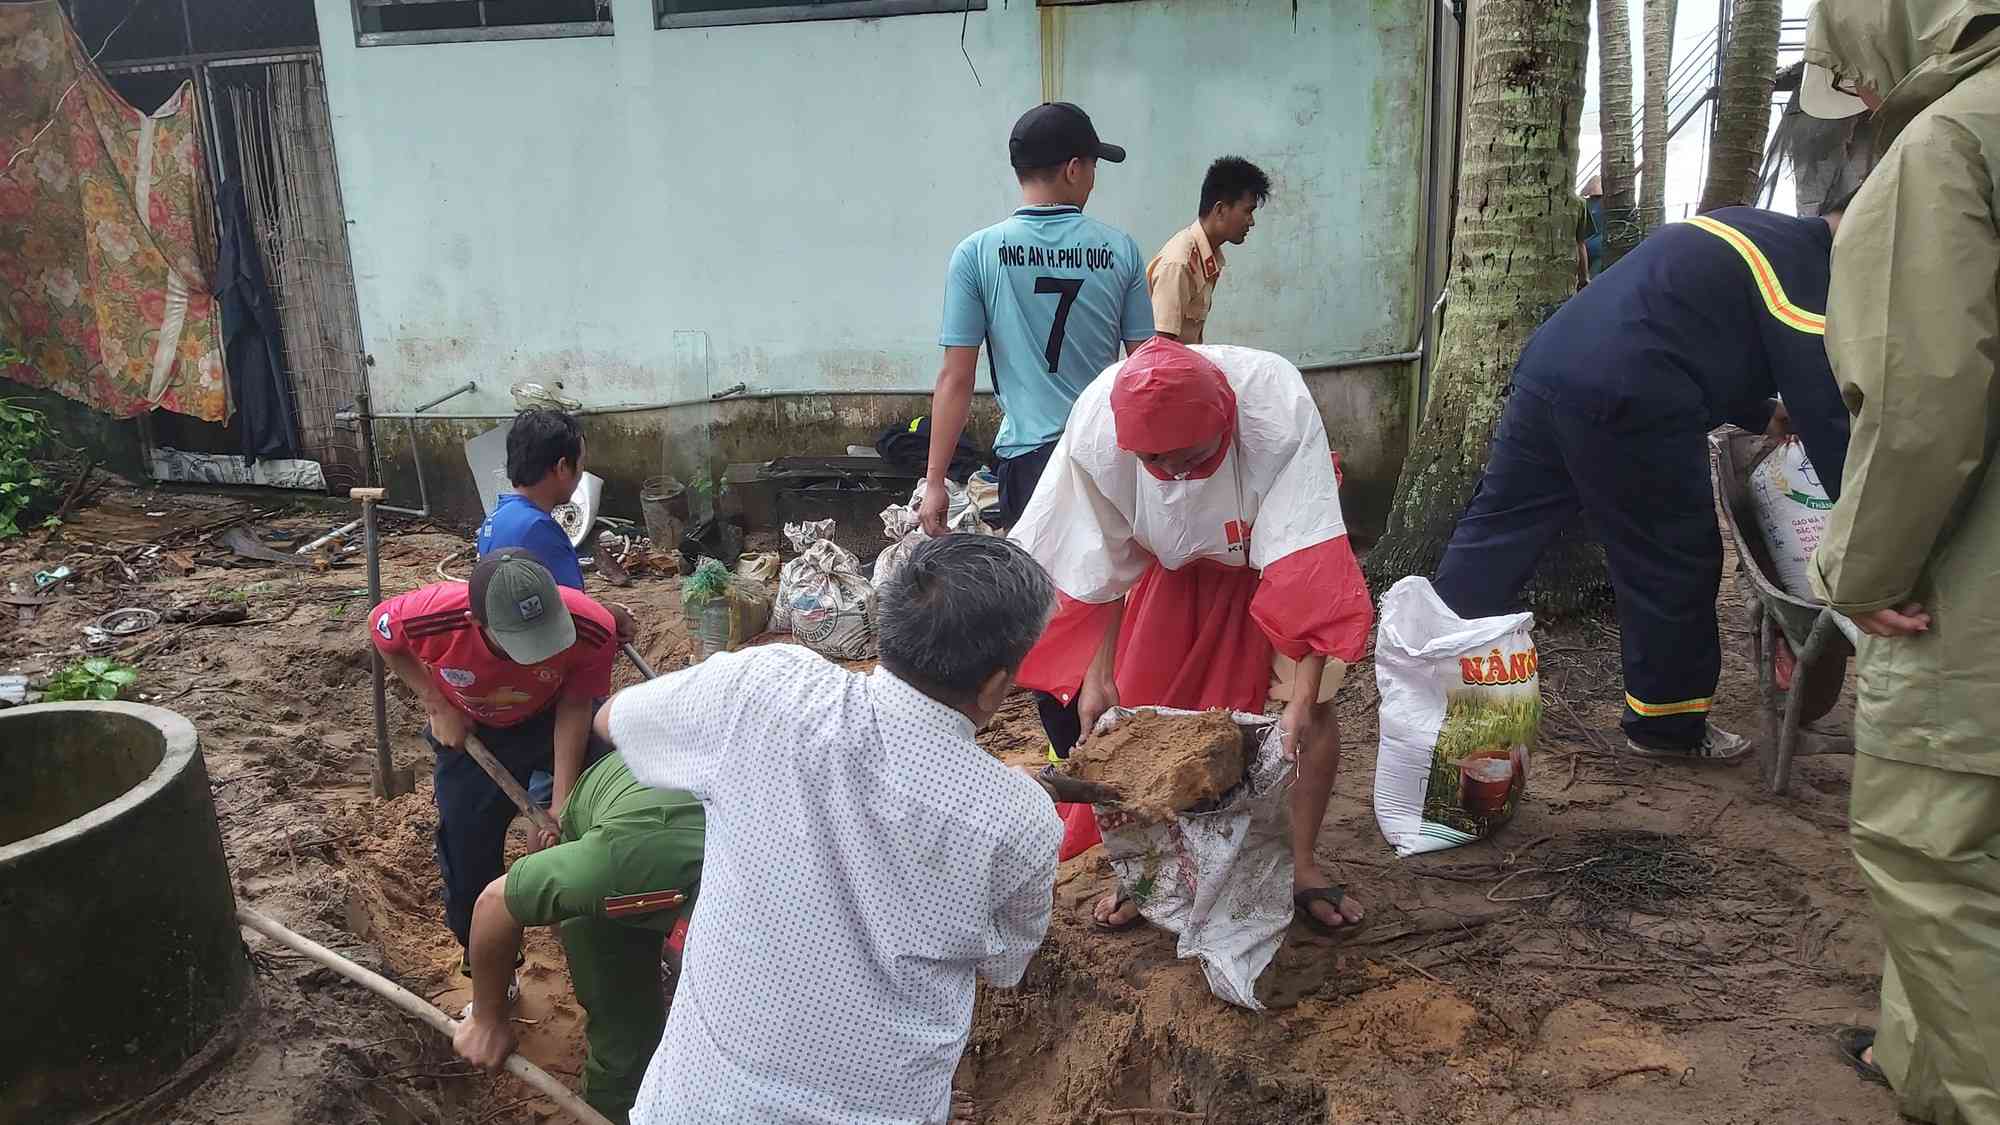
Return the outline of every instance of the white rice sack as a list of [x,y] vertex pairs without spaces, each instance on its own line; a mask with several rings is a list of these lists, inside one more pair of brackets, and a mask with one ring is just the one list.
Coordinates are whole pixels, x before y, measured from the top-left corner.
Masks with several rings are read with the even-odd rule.
[[[1124,894],[1134,900],[1148,921],[1178,935],[1176,957],[1199,959],[1210,990],[1223,1001],[1255,1011],[1264,1009],[1254,994],[1254,983],[1279,949],[1293,916],[1289,800],[1297,762],[1284,756],[1274,717],[1237,713],[1232,716],[1245,735],[1248,758],[1245,780],[1221,796],[1212,811],[1180,814],[1169,821],[1139,821],[1108,806],[1097,809],[1104,850]],[[1097,723],[1097,732],[1107,731],[1137,710],[1187,716],[1198,712],[1159,707],[1109,710]]]
[[[872,582],[878,589],[927,536],[921,525],[918,512],[926,491],[927,481],[920,480],[913,490],[907,504],[887,507],[879,514],[884,526],[884,535],[892,542],[876,556],[871,575]],[[948,497],[945,523],[948,531],[981,534],[989,533],[980,518],[979,509],[971,503],[966,490],[947,480]]]
[[833,660],[867,659],[875,655],[875,604],[873,588],[862,574],[858,558],[832,540],[834,521],[824,520],[786,526],[785,535],[801,553],[782,568],[770,626],[775,631],[787,631],[808,648]]
[[1770,552],[1779,584],[1791,595],[1811,599],[1810,558],[1823,535],[1833,506],[1801,443],[1795,437],[1780,444],[1754,465],[1749,474],[1749,490],[1763,539]]
[[1425,578],[1412,576],[1398,581],[1382,599],[1375,661],[1380,700],[1380,742],[1373,798],[1379,827],[1399,856],[1446,849],[1489,837],[1512,817],[1525,790],[1529,760],[1541,719],[1537,654],[1531,635],[1532,613],[1467,620],[1456,616],[1442,601]]

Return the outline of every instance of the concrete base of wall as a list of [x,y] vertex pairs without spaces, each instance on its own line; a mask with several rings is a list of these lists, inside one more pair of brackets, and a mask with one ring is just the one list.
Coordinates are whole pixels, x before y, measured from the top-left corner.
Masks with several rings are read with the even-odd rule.
[[[803,454],[838,455],[850,444],[871,446],[885,428],[929,411],[928,394],[842,394],[739,399],[674,408],[584,415],[588,468],[606,479],[605,513],[640,520],[638,490],[645,478],[669,471],[686,482],[705,472],[718,475],[727,464]],[[1373,540],[1385,523],[1408,440],[1408,363],[1309,372],[1306,377],[1344,467],[1343,507],[1350,528],[1361,541]],[[414,422],[434,515],[444,523],[471,529],[484,515],[463,451],[463,442],[500,424],[501,419],[446,416]],[[0,396],[17,397],[46,412],[66,443],[83,446],[108,467],[138,482],[147,479],[138,420],[115,420],[61,396],[0,380]],[[388,419],[377,422],[378,464],[392,504],[412,508],[420,505],[407,420]],[[975,442],[988,446],[1000,422],[996,399],[984,394],[975,399],[971,431]]]
[[134,481],[145,481],[147,474],[140,424],[137,419],[115,419],[88,406],[50,391],[0,378],[0,398],[16,399],[23,405],[44,413],[61,441],[67,445],[83,447],[108,469]]
[[[884,429],[929,411],[928,394],[850,394],[731,400],[675,408],[585,415],[586,467],[606,480],[602,510],[608,515],[640,520],[639,489],[645,478],[668,471],[686,482],[705,472],[717,477],[729,463],[761,461],[789,455],[841,455],[849,444],[871,446]],[[1344,467],[1343,507],[1348,524],[1358,539],[1372,540],[1386,520],[1407,439],[1407,363],[1309,373],[1307,379]],[[483,509],[463,453],[463,443],[501,423],[499,418],[439,418],[435,420],[384,420],[377,423],[376,442],[382,479],[389,483],[389,504],[411,508],[420,504],[408,430],[414,427],[434,516],[442,522],[470,528],[482,519]],[[971,430],[976,443],[989,444],[1000,420],[996,400],[984,394],[975,400]]]

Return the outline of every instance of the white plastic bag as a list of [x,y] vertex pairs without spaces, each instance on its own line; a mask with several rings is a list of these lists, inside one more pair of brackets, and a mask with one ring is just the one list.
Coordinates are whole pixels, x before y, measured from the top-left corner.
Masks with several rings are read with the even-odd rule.
[[[918,512],[926,491],[927,481],[920,480],[913,490],[907,504],[887,507],[880,513],[885,535],[892,542],[876,556],[871,573],[872,584],[878,589],[927,536],[920,523]],[[948,495],[945,524],[948,531],[987,534],[988,530],[980,518],[979,510],[971,504],[966,490],[947,480],[946,485]]]
[[1424,578],[1412,576],[1397,582],[1382,599],[1375,661],[1380,700],[1380,742],[1373,798],[1378,826],[1400,856],[1446,849],[1488,837],[1511,818],[1526,787],[1528,764],[1541,720],[1537,653],[1531,635],[1533,616],[1527,613],[1467,620],[1452,613]]
[[834,521],[830,519],[785,525],[784,533],[799,555],[782,567],[770,628],[775,631],[787,631],[808,648],[835,661],[865,659],[875,656],[874,594],[871,584],[861,575],[859,559],[833,541]]
[[747,554],[740,555],[735,570],[736,577],[770,586],[776,582],[780,573],[780,556],[776,551]]
[[1801,443],[1795,437],[1778,445],[1751,468],[1748,486],[1763,538],[1770,552],[1779,582],[1787,592],[1800,597],[1811,597],[1810,559],[1823,535],[1833,506]]
[[[1214,811],[1181,814],[1166,822],[1139,822],[1107,805],[1096,809],[1104,849],[1124,895],[1135,901],[1146,920],[1178,935],[1177,956],[1199,958],[1210,989],[1222,1001],[1260,1011],[1253,984],[1278,950],[1292,917],[1293,868],[1289,839],[1289,793],[1297,765],[1283,755],[1275,718],[1238,712],[1232,715],[1249,744],[1247,779],[1221,796]],[[1135,711],[1117,707],[1100,719],[1094,730],[1104,732]],[[1176,716],[1200,713],[1159,707],[1137,708]]]

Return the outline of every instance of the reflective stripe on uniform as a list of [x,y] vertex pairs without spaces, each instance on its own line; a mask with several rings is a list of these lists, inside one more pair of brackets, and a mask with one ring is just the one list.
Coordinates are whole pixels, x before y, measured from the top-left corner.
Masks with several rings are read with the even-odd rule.
[[1743,233],[1726,224],[1707,217],[1695,217],[1685,221],[1716,236],[1736,251],[1749,267],[1754,280],[1768,310],[1779,321],[1801,332],[1824,336],[1826,317],[1790,302],[1775,270],[1763,252]]
[[1703,698],[1660,704],[1644,703],[1627,692],[1625,699],[1627,705],[1635,714],[1648,718],[1708,712],[1711,706],[1711,698]]

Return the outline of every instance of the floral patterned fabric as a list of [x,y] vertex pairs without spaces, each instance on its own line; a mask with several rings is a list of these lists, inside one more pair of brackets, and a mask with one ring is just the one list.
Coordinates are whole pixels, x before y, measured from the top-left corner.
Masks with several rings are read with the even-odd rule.
[[228,417],[220,324],[207,280],[213,255],[207,180],[199,137],[200,115],[189,83],[149,117],[123,101],[91,62],[56,0],[0,4],[0,167],[0,274],[0,341],[26,355],[27,363],[0,367],[0,376],[53,390],[121,418],[160,408],[219,423]]

